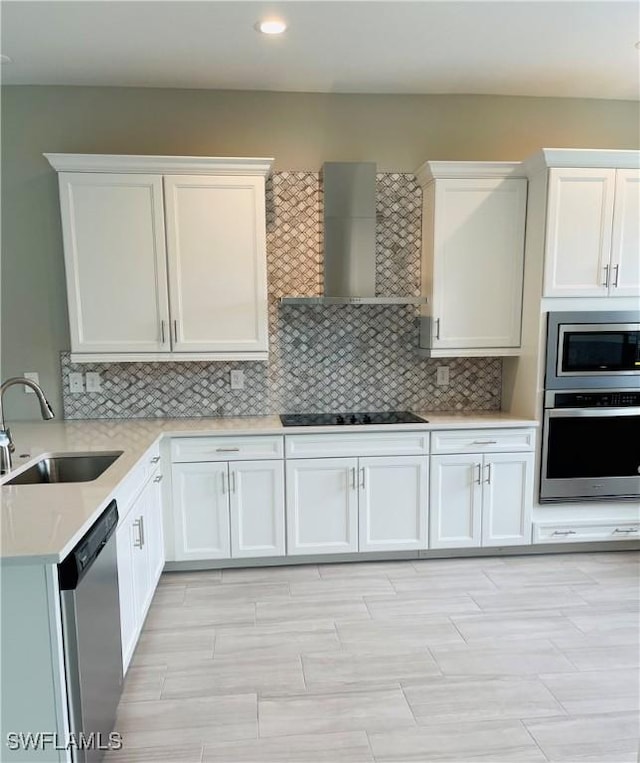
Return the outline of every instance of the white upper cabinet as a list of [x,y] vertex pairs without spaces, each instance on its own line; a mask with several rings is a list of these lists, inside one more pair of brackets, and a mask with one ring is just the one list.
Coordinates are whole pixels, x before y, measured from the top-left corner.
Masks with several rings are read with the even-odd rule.
[[164,177],[170,293],[173,327],[173,349],[179,352],[258,352],[267,350],[267,292],[264,187],[264,179],[255,177],[213,177],[180,175]]
[[502,355],[517,354],[520,346],[527,180],[518,176],[519,165],[510,163],[429,162],[417,172],[423,188],[423,229],[422,292],[429,300],[421,321],[421,349],[432,357],[475,355]]
[[268,347],[268,323],[265,212],[265,181],[273,160],[50,154],[46,158],[59,173],[61,208],[73,361],[198,360],[266,360]]
[[549,170],[547,211],[545,271],[544,280],[544,296],[606,296],[608,292],[615,181],[615,170],[607,169],[563,168]]
[[62,172],[59,181],[72,350],[81,353],[110,353],[114,352],[147,353],[170,351],[162,178],[155,175]]
[[637,169],[583,168],[564,167],[549,169],[548,183],[544,281],[543,297],[592,297],[635,296],[640,294],[640,236],[639,229],[640,207],[640,173]]
[[618,169],[616,173],[615,199],[611,255],[611,278],[610,293],[615,296],[640,296],[640,170]]

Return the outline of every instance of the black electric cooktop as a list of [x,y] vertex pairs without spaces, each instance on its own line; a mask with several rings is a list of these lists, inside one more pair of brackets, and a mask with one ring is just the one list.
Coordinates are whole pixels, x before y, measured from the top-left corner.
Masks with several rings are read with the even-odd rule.
[[283,426],[316,426],[367,425],[428,423],[426,420],[407,411],[387,411],[385,412],[357,412],[329,413],[281,414],[280,418]]

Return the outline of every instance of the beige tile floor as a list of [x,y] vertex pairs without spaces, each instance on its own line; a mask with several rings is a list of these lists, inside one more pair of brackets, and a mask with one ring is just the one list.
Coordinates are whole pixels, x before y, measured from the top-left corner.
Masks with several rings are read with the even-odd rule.
[[323,565],[163,574],[127,677],[116,728],[124,736],[124,750],[108,755],[107,761],[189,761],[205,763],[338,763],[374,761],[460,761],[637,763],[638,755],[640,696],[639,552],[618,552]]

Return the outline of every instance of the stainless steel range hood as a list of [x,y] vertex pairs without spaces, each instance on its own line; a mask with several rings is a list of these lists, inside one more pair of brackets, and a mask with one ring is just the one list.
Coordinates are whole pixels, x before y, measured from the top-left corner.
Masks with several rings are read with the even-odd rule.
[[298,305],[382,304],[401,305],[417,305],[427,303],[425,298],[401,295],[395,296],[376,296],[376,164],[372,162],[329,162],[324,164],[322,170],[324,197],[324,296],[287,296],[280,299],[281,304]]

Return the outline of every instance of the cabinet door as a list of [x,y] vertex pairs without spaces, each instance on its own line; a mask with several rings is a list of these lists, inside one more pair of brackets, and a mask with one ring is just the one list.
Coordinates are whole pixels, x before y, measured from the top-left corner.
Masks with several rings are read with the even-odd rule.
[[160,352],[170,350],[162,180],[156,175],[93,173],[60,173],[59,182],[72,351],[81,353]]
[[524,237],[527,185],[526,179],[477,179],[436,180],[434,224],[435,228],[433,274],[433,349],[516,347],[520,345],[520,332],[523,274]]
[[116,539],[118,576],[119,584],[120,618],[122,648],[123,672],[126,672],[129,663],[136,643],[138,619],[135,596],[134,581],[134,568],[131,520],[127,517],[116,531]]
[[281,556],[285,555],[284,506],[284,467],[282,461],[250,461],[229,463],[230,481],[231,556],[236,558],[244,557]]
[[163,518],[162,491],[161,485],[162,473],[157,473],[151,480],[146,490],[148,491],[145,519],[145,541],[148,546],[149,568],[151,591],[152,597],[158,580],[163,570],[165,558],[164,551]]
[[501,453],[484,456],[482,492],[483,496],[482,534],[482,546],[492,546],[522,545],[531,543],[534,453]]
[[430,495],[429,548],[449,548],[476,547],[481,545],[482,494],[481,475],[483,458],[481,454],[435,456],[431,458]]
[[615,169],[549,169],[544,280],[543,297],[576,297],[607,296],[610,277],[610,258],[614,199]]
[[226,462],[214,463],[175,463],[172,468],[174,529],[175,543],[175,560],[200,560],[230,558],[230,544],[228,478],[228,466]]
[[167,241],[173,340],[173,350],[181,352],[201,352],[234,353],[266,351],[268,342],[266,260],[264,195],[264,179],[259,177],[176,176],[164,177],[167,220]]
[[287,554],[308,554],[354,552],[358,550],[358,501],[357,472],[358,462],[356,458],[290,460],[286,462]]
[[148,546],[145,542],[145,532],[147,528],[145,521],[146,517],[146,503],[147,495],[145,489],[132,508],[129,515],[130,541],[133,551],[133,581],[136,612],[136,636],[147,610],[152,595],[151,578],[149,568],[149,561]]
[[428,499],[427,488],[428,460],[426,456],[419,457],[375,457],[359,459],[359,551],[418,549],[427,549],[427,527]]
[[611,261],[610,295],[615,296],[640,296],[640,172],[636,170],[616,170],[616,179]]

